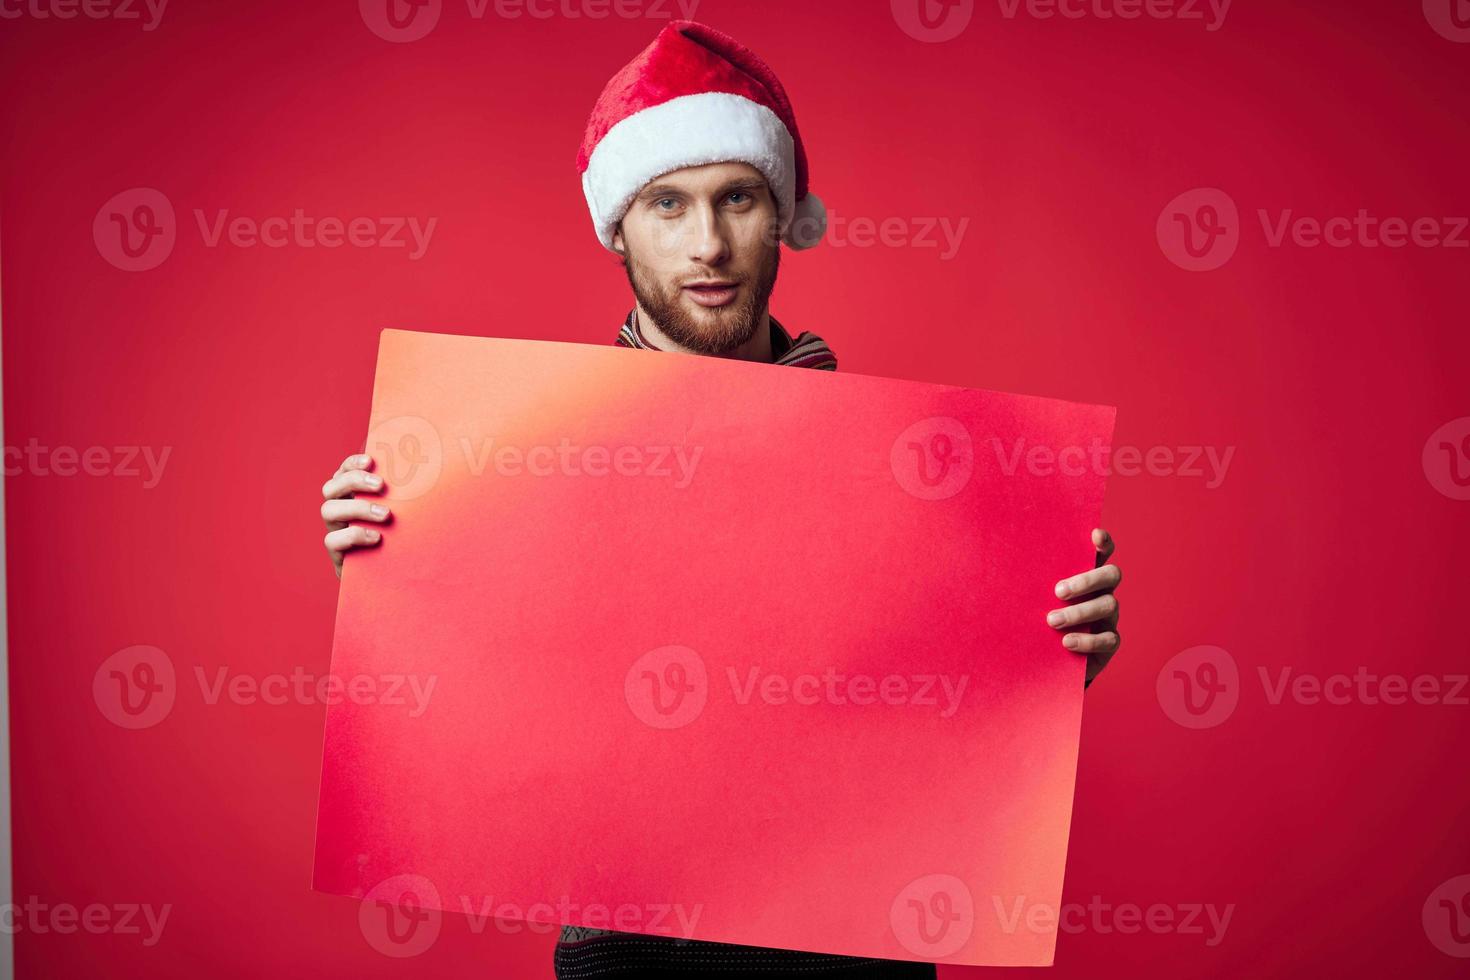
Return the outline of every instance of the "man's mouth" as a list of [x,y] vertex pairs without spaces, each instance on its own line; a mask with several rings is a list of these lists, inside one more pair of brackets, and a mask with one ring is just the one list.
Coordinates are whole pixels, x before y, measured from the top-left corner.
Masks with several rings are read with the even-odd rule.
[[688,284],[682,290],[698,304],[705,307],[718,307],[726,305],[733,301],[738,292],[738,284],[732,281],[722,280],[709,280]]

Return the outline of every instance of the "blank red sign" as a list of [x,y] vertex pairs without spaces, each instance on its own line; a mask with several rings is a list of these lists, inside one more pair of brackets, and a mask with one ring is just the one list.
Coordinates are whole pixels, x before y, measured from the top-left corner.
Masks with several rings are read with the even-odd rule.
[[350,556],[342,578],[332,666],[341,692],[327,712],[314,882],[318,889],[402,906],[402,926],[385,941],[409,943],[424,908],[514,920],[885,958],[976,964],[1048,964],[1053,956],[1075,774],[1085,664],[1044,623],[1057,579],[1090,567],[1114,409],[955,387],[612,347],[384,331],[367,444],[395,515],[380,548]]

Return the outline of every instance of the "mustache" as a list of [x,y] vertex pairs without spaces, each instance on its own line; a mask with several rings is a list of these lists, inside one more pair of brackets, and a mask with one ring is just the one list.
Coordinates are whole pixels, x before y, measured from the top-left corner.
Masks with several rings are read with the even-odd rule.
[[744,284],[749,277],[711,272],[702,274],[695,274],[679,281],[678,286],[681,289],[688,285],[711,280],[727,281],[739,285]]

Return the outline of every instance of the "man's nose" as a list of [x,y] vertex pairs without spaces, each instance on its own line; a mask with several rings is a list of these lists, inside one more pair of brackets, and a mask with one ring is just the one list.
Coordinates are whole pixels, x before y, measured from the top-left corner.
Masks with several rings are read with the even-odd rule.
[[721,264],[729,258],[729,235],[723,219],[716,209],[706,206],[697,208],[693,217],[693,225],[688,243],[690,260],[710,266]]

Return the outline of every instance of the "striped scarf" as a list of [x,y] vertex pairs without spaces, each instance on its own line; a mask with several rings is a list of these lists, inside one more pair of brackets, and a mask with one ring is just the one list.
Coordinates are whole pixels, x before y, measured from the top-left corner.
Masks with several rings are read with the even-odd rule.
[[[837,358],[822,338],[810,332],[803,332],[793,339],[789,333],[772,315],[770,319],[773,363],[779,365],[789,365],[831,371],[836,371]],[[619,346],[638,349],[660,350],[644,336],[638,326],[635,307],[621,327],[615,343]]]

